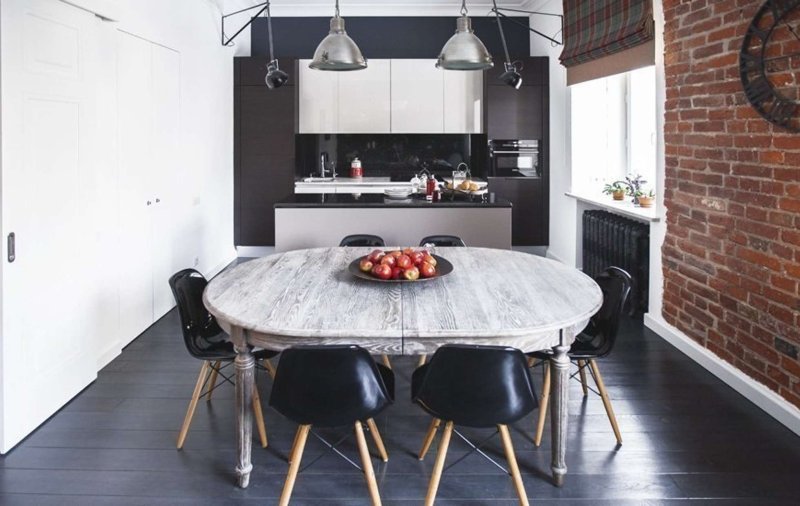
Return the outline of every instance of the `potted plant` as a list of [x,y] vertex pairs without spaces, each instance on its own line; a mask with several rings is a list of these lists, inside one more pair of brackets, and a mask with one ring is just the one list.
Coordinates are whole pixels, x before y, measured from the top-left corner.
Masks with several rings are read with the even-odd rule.
[[652,189],[646,193],[643,190],[638,191],[636,196],[638,200],[639,206],[643,208],[648,208],[652,207],[655,199],[655,195]]
[[639,204],[638,197],[644,194],[643,186],[648,182],[642,178],[642,176],[638,174],[634,176],[626,176],[624,184],[627,186],[627,194],[632,197],[632,201],[635,205]]
[[603,189],[603,193],[607,195],[612,195],[614,201],[620,201],[624,199],[625,189],[620,181],[616,181],[605,185]]

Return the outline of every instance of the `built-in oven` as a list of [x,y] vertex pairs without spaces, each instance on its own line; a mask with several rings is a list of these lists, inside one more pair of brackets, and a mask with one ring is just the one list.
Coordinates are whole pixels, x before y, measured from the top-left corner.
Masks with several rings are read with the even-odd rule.
[[493,177],[521,177],[542,178],[539,145],[539,140],[489,140],[488,147],[489,161],[489,175]]

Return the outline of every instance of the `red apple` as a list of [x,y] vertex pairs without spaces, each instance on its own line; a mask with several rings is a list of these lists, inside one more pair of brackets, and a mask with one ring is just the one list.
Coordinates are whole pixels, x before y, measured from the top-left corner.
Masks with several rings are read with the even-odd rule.
[[419,278],[420,274],[419,268],[415,267],[410,267],[404,271],[403,275],[405,279],[411,281],[415,281]]
[[386,254],[381,250],[377,249],[375,250],[374,250],[369,254],[367,258],[374,263],[379,263],[381,259]]
[[402,249],[402,253],[409,256],[414,253],[414,249],[410,247],[409,247]]
[[403,278],[403,275],[404,269],[399,267],[394,267],[392,270],[392,279],[398,280]]
[[370,272],[372,269],[374,265],[367,257],[361,259],[359,263],[359,267],[362,272]]
[[411,256],[412,262],[414,265],[418,267],[423,261],[424,257],[423,253],[419,252],[414,252]]
[[437,263],[436,259],[430,254],[426,252],[423,256],[423,261],[424,263],[428,263],[435,267]]
[[412,258],[407,255],[401,255],[401,256],[397,258],[397,266],[403,269],[405,269],[411,266],[412,264]]
[[388,267],[392,267],[396,266],[397,258],[391,255],[386,255],[381,258],[380,263],[383,264],[390,266]]
[[435,266],[427,262],[423,262],[419,268],[420,275],[424,278],[430,278],[436,276],[436,270]]
[[372,271],[372,275],[380,279],[387,280],[391,278],[392,274],[392,268],[385,264],[378,264],[373,267]]
[[400,257],[403,254],[402,251],[397,250],[393,250],[388,253],[388,255],[390,255],[396,258]]

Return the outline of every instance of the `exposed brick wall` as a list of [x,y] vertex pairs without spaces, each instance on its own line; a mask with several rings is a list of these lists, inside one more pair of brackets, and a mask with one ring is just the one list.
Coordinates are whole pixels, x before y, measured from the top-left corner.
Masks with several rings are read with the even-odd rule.
[[[663,318],[720,357],[800,407],[800,183],[800,135],[771,126],[748,104],[739,81],[738,55],[747,26],[764,0],[664,0],[665,28],[666,104],[665,128],[667,233],[663,248],[664,294]],[[800,69],[793,76],[795,86],[800,86]]]

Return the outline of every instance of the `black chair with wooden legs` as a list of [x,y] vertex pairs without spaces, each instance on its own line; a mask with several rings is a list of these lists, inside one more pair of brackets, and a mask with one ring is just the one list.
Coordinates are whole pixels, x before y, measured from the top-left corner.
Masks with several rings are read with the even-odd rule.
[[385,247],[385,242],[380,236],[368,234],[355,234],[346,236],[341,240],[339,246],[342,247]]
[[[217,381],[219,377],[233,385],[231,378],[221,371],[233,363],[236,353],[227,335],[218,325],[214,316],[209,313],[203,304],[202,297],[207,281],[201,273],[193,269],[184,269],[170,277],[169,284],[177,304],[185,346],[192,356],[202,361],[202,365],[177,441],[177,449],[183,448],[199,399],[203,397],[210,401],[213,390],[219,386]],[[262,446],[266,447],[268,443],[259,396],[256,387],[253,398],[253,409]],[[273,371],[269,359],[277,355],[277,352],[258,350],[253,353],[257,361],[263,361],[264,367],[272,375]]]
[[[588,395],[589,390],[595,391],[587,384],[586,371],[587,367],[597,387],[596,393],[601,397],[618,444],[622,444],[622,438],[609,396],[598,367],[596,360],[607,356],[612,350],[616,341],[620,321],[624,307],[631,290],[632,280],[627,272],[617,267],[609,267],[595,278],[603,293],[603,303],[600,309],[591,319],[586,329],[577,336],[568,353],[570,360],[577,364],[578,370],[571,377],[579,375],[584,396]],[[543,364],[544,374],[544,385],[541,399],[541,406],[534,441],[535,445],[539,446],[541,442],[550,394],[550,380],[549,359],[551,355],[548,351],[539,351],[527,355]]]
[[[283,506],[288,505],[299,469],[307,438],[310,433],[322,440],[311,428],[316,427],[339,427],[349,425],[354,428],[363,468],[358,468],[364,473],[373,505],[381,505],[377,483],[363,430],[362,423],[366,423],[383,461],[388,461],[388,456],[373,419],[394,400],[394,375],[391,370],[375,362],[365,349],[353,345],[315,346],[290,348],[282,352],[270,398],[270,405],[289,419],[299,425],[289,457],[289,468],[279,504]],[[324,441],[330,449],[343,456],[334,446]],[[345,457],[354,466],[358,466]]]
[[452,235],[431,235],[423,238],[418,245],[421,247],[431,246],[444,247],[466,247],[466,243],[460,237]]
[[480,450],[481,444],[473,445],[453,427],[457,425],[478,428],[495,427],[501,436],[512,479],[521,505],[529,505],[507,425],[519,420],[533,411],[538,405],[524,353],[514,348],[487,346],[446,345],[436,350],[429,363],[415,370],[412,377],[412,400],[434,417],[419,456],[422,461],[442,420],[445,424],[425,502],[426,506],[433,506],[444,467],[449,443],[453,433],[466,441],[476,451],[502,469],[500,465]]

